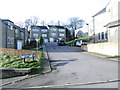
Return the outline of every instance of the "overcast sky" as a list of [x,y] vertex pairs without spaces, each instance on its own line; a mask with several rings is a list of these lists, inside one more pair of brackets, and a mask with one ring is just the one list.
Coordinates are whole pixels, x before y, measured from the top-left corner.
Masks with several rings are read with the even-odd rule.
[[13,21],[13,22],[17,22],[21,21],[24,22],[24,20],[30,18],[32,16],[38,16],[41,21],[44,20],[47,22],[51,21],[55,21],[59,20],[64,22],[66,20],[70,17],[79,17],[87,21],[87,19],[88,19],[102,9],[108,4],[110,0],[0,0],[0,18],[3,19],[9,19]]

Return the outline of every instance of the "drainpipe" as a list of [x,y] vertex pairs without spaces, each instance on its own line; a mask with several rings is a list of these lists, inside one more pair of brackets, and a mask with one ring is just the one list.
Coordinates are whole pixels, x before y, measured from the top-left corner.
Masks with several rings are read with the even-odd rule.
[[94,36],[94,44],[95,42],[95,24],[94,15],[93,18],[93,24]]
[[8,40],[8,36],[7,38],[8,35],[7,34],[8,26],[6,25],[7,26],[6,29],[6,47],[7,49]]

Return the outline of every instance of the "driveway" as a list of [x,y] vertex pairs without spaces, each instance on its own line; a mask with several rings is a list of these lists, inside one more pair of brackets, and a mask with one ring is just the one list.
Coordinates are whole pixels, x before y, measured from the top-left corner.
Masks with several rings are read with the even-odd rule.
[[113,61],[109,60],[109,58],[100,57],[89,54],[88,53],[81,50],[80,47],[59,46],[58,47],[56,43],[48,43],[47,46],[49,52],[49,56],[51,61],[51,65],[53,69],[54,70],[50,73],[31,78],[14,84],[5,86],[6,87],[12,88],[30,87],[34,87],[41,88],[41,86],[49,86],[53,88],[56,87],[60,88],[58,87],[79,88],[118,88],[118,62]]

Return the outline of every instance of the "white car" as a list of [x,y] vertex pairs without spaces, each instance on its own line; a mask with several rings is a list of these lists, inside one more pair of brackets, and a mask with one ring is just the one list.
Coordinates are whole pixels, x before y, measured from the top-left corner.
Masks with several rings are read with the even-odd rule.
[[82,40],[78,40],[77,39],[76,46],[80,46],[80,48],[82,44]]

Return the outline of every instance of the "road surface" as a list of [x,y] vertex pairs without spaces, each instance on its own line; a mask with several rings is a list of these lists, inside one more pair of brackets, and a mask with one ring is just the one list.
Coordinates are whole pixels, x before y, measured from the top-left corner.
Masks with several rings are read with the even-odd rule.
[[112,61],[107,58],[99,57],[94,55],[88,54],[88,53],[81,50],[80,47],[59,46],[56,45],[56,43],[48,43],[47,46],[49,52],[49,56],[51,60],[51,65],[53,69],[54,70],[50,73],[43,75],[42,75],[25,80],[9,85],[5,86],[6,89],[6,87],[13,88],[21,88],[32,87],[41,88],[41,86],[49,87],[53,88],[57,87],[58,88],[65,88],[63,87],[72,88],[118,88],[118,81],[117,83],[118,77],[118,62]]

